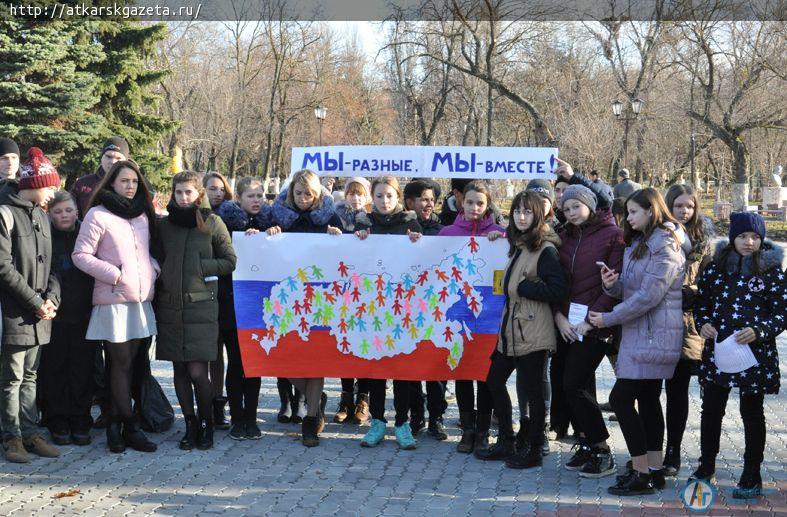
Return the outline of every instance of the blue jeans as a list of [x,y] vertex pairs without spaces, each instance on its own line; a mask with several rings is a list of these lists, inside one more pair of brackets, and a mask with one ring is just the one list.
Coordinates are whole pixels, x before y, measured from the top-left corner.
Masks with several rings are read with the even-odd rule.
[[4,440],[16,437],[29,437],[37,434],[36,380],[40,357],[40,346],[31,346],[1,345],[0,350],[0,421]]

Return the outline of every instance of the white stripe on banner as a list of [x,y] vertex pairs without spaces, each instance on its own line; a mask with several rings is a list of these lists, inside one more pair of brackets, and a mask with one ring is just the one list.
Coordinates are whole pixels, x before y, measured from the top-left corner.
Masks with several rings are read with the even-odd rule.
[[304,169],[309,169],[323,176],[378,176],[464,178],[481,179],[509,179],[513,180],[541,178],[554,180],[558,149],[543,147],[474,147],[452,146],[324,146],[320,147],[296,147],[292,149],[291,173]]

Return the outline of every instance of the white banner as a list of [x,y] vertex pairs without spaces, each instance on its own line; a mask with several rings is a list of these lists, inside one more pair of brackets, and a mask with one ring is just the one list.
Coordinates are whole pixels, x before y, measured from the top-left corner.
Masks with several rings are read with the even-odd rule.
[[552,180],[556,178],[554,171],[557,167],[558,148],[540,147],[474,147],[452,146],[324,146],[320,147],[296,147],[292,149],[291,173],[306,168],[324,176],[375,176],[390,175],[402,177],[427,177],[518,180],[541,178]]

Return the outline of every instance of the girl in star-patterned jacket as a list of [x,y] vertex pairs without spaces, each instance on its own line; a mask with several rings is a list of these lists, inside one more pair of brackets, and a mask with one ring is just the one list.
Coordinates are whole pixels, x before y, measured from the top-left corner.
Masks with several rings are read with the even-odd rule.
[[[760,471],[765,445],[766,431],[763,407],[765,394],[777,394],[779,390],[779,362],[775,338],[785,330],[787,319],[787,284],[784,280],[784,250],[765,238],[765,223],[760,215],[743,211],[731,215],[729,242],[719,242],[713,261],[704,271],[698,285],[695,320],[701,336],[706,339],[699,374],[702,389],[701,452],[700,465],[690,479],[712,480],[715,472],[715,460],[719,450],[721,426],[730,390],[737,386],[740,392],[740,409],[745,435],[744,469],[732,497],[749,498],[761,495],[762,485]],[[714,362],[715,344],[733,335],[739,346],[749,346],[757,361],[756,365],[737,373],[726,373],[719,370]]]

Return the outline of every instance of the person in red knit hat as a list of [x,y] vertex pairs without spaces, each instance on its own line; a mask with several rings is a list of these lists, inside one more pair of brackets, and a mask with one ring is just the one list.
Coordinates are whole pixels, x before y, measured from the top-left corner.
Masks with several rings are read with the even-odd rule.
[[12,462],[25,463],[30,461],[28,451],[44,457],[58,457],[60,452],[41,435],[36,425],[36,381],[41,346],[50,342],[52,320],[60,303],[59,283],[51,269],[52,241],[49,220],[43,209],[49,202],[60,185],[60,178],[55,168],[38,147],[29,149],[27,160],[20,167],[18,179],[7,179],[0,193],[0,306],[2,310],[2,339],[0,343],[0,421],[2,425],[3,448],[6,459]]

